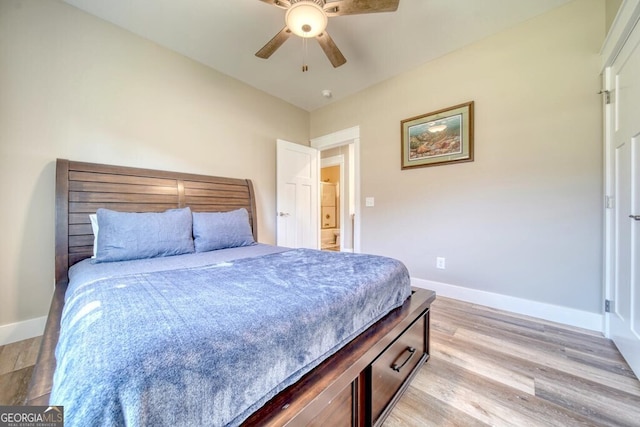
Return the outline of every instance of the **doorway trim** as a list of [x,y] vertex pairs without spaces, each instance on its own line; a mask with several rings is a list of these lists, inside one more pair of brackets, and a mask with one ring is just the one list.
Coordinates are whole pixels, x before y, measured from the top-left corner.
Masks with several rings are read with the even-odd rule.
[[360,224],[361,220],[360,197],[360,129],[358,125],[350,128],[344,129],[336,132],[311,139],[310,146],[317,149],[318,151],[322,151],[338,147],[345,146],[349,146],[349,189],[350,199],[348,205],[349,215],[353,215],[353,251],[357,253],[361,252],[361,228]]

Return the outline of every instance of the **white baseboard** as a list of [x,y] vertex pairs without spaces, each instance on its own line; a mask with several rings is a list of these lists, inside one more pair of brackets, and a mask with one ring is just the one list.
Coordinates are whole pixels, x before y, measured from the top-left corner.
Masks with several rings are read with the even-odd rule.
[[433,290],[436,294],[460,300],[533,317],[599,332],[603,332],[603,315],[561,306],[533,301],[515,297],[448,284],[416,278],[412,278],[412,285],[416,287]]
[[30,338],[32,338],[43,334],[45,327],[47,316],[31,319],[24,321],[8,324],[0,326],[0,345],[4,345]]

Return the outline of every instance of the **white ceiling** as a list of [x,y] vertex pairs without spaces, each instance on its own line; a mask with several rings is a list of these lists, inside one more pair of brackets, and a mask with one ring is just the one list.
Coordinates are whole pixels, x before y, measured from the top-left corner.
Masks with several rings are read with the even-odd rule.
[[[301,72],[303,51],[301,38],[293,36],[266,61],[253,55],[284,26],[284,10],[257,0],[63,0],[68,3],[94,15],[304,109],[311,111],[417,66],[564,4],[570,0],[401,0],[397,12],[346,16],[330,18],[327,30],[348,61],[344,66],[334,69],[315,40],[309,40],[307,61],[309,72]],[[332,90],[333,97],[327,100],[321,94],[324,89]]]

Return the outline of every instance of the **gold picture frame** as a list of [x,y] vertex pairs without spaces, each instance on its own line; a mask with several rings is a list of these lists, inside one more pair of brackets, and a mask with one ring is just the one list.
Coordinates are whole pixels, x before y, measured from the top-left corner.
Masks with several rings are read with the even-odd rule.
[[474,161],[474,134],[473,130],[474,122],[474,101],[466,103],[403,120],[401,122],[401,169],[408,169]]

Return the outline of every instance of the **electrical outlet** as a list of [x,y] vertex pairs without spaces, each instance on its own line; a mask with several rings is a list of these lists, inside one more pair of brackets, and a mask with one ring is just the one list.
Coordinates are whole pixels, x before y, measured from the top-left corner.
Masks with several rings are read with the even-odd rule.
[[446,267],[446,259],[443,257],[436,257],[436,268],[441,269],[445,269]]

